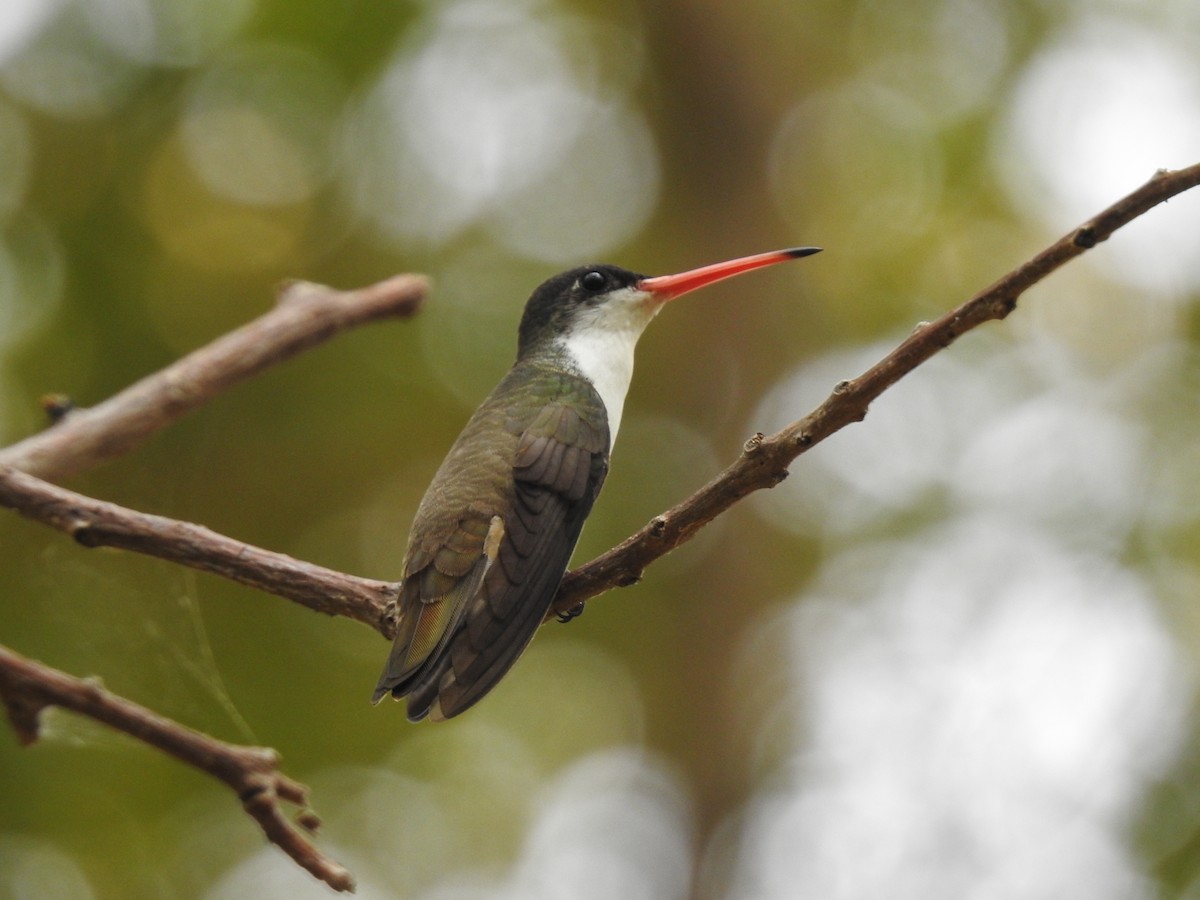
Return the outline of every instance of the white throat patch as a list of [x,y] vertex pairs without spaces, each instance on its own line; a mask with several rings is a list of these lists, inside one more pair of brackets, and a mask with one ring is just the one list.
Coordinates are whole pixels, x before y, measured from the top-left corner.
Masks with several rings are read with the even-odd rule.
[[582,375],[592,383],[606,407],[610,436],[610,451],[616,438],[620,423],[625,399],[632,377],[635,347],[640,336],[663,304],[649,293],[629,287],[608,296],[603,304],[583,313],[576,319],[570,332],[560,339],[560,345]]

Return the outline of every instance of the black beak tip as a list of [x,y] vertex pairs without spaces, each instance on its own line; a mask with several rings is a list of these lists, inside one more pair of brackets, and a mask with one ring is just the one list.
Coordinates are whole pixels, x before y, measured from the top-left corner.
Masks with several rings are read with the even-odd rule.
[[822,247],[800,247],[787,249],[782,252],[792,258],[800,258],[810,256],[823,251]]

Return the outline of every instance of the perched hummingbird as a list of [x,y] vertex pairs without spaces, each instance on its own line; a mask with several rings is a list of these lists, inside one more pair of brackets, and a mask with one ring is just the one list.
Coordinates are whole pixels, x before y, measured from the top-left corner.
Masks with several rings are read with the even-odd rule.
[[398,634],[372,699],[408,697],[408,719],[447,719],[469,708],[495,686],[526,647],[550,609],[585,520],[604,481],[633,370],[635,345],[643,330],[666,302],[699,288],[750,270],[817,253],[820,248],[804,247],[749,256],[672,275],[647,277],[608,264],[574,268],[545,281],[529,298],[521,318],[516,363],[469,420],[436,473],[419,506],[408,541],[399,596]]

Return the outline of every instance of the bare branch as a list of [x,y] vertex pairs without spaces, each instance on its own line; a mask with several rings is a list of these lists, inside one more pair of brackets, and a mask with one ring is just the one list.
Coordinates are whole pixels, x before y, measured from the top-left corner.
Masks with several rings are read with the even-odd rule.
[[[561,613],[606,590],[635,583],[649,564],[691,538],[709,522],[750,493],[780,483],[797,457],[845,426],[865,418],[870,403],[894,383],[968,331],[988,321],[1004,318],[1013,310],[1020,295],[1061,266],[1111,236],[1113,232],[1160,203],[1200,183],[1200,164],[1182,170],[1158,172],[1146,183],[937,321],[921,325],[891,353],[856,379],[840,383],[815,411],[771,436],[756,435],[748,441],[740,458],[690,497],[660,515],[616,547],[566,575],[551,614]],[[137,551],[208,571],[293,600],[321,612],[353,618],[389,636],[394,632],[394,585],[338,573],[227,538],[196,525],[140,513],[66,491],[17,472],[0,468],[0,503],[69,534],[86,546],[111,546]],[[398,283],[413,279],[418,303],[425,283],[411,275],[401,278],[345,295],[318,288],[323,298],[396,293]],[[172,366],[88,412],[102,421],[111,404],[148,383],[171,382]],[[57,461],[53,444],[38,454],[54,472],[88,460]],[[0,453],[0,467],[11,452],[39,439],[34,438]],[[75,414],[47,435],[69,427],[81,414]],[[180,362],[214,351],[226,338]]]
[[395,631],[395,586],[390,583],[355,577],[237,541],[198,525],[136,511],[75,493],[14,469],[0,466],[0,504],[67,534],[86,547],[106,546],[138,552],[221,576],[294,601],[317,612],[347,617],[367,624],[389,637]]
[[855,379],[839,383],[827,399],[813,412],[768,438],[757,434],[747,442],[741,457],[692,496],[652,520],[646,526],[614,548],[566,575],[550,616],[568,611],[587,599],[612,588],[636,583],[648,565],[693,537],[700,529],[753,491],[775,486],[787,476],[790,464],[801,454],[849,424],[864,420],[870,404],[890,386],[970,330],[988,321],[1002,319],[1015,309],[1019,296],[1058,268],[1108,238],[1112,233],[1162,202],[1200,183],[1200,163],[1177,171],[1160,170],[1149,181],[955,309],[932,323],[923,323],[889,355]]
[[[646,566],[694,536],[706,524],[752,492],[780,483],[797,457],[843,427],[864,418],[871,402],[907,373],[981,323],[1008,316],[1020,295],[1065,263],[1108,238],[1116,230],[1162,202],[1200,183],[1200,164],[1179,171],[1161,171],[1142,186],[937,321],[921,325],[891,353],[856,379],[840,383],[816,410],[770,437],[756,435],[748,441],[740,458],[693,495],[657,517],[618,546],[566,575],[551,614],[561,613],[606,590],[638,582]],[[69,534],[86,546],[110,546],[137,551],[204,570],[291,599],[317,611],[356,619],[391,637],[395,627],[394,585],[335,572],[221,536],[200,526],[140,513],[79,495],[0,466],[0,503]],[[110,400],[90,412],[108,408]],[[169,369],[145,381],[160,379]],[[8,451],[0,451],[2,465]]]
[[[303,832],[315,832],[321,822],[308,806],[308,788],[279,772],[279,756],[273,749],[228,744],[193,730],[105,690],[94,681],[80,679],[28,659],[0,645],[0,694],[16,734],[24,746],[34,743],[39,735],[39,717],[44,708],[57,706],[88,717],[130,735],[222,781],[232,789],[269,839],[305,869],[338,891],[354,891],[354,878],[348,870],[322,854]],[[281,801],[300,807],[299,827],[288,819],[281,808]]]
[[[91,409],[79,412],[56,402],[63,419],[47,431],[0,452],[0,504],[72,536],[84,546],[110,546],[136,551],[206,571],[291,599],[316,611],[356,619],[390,637],[395,628],[395,585],[339,573],[225,537],[200,526],[130,510],[57,487],[35,476],[54,477],[77,471],[129,451],[165,425],[228,387],[353,325],[386,317],[412,314],[422,301],[428,285],[419,276],[401,276],[365,289],[344,293],[296,282],[285,289],[278,308]],[[846,425],[865,419],[870,403],[894,383],[978,324],[1008,316],[1024,291],[1157,204],[1200,183],[1199,165],[1172,172],[1159,172],[1150,181],[936,322],[921,325],[891,353],[856,379],[840,383],[815,411],[768,438],[758,434],[748,441],[740,458],[695,494],[656,518],[626,541],[565,577],[553,610],[564,611],[610,588],[635,583],[649,564],[692,537],[710,521],[752,492],[780,483],[797,457]],[[55,704],[109,724],[217,777],[233,788],[269,838],[309,871],[339,890],[353,890],[353,879],[345,869],[322,856],[280,810],[280,800],[307,807],[307,789],[282,775],[274,751],[226,744],[193,731],[84,681],[28,660],[0,646],[0,693],[15,731],[25,744],[37,739],[40,710]],[[315,830],[317,818],[305,809],[300,820],[304,829]]]
[[276,308],[162,369],[92,408],[66,410],[54,427],[0,451],[0,464],[48,479],[61,478],[129,452],[165,426],[234,385],[349,328],[385,318],[411,316],[420,308],[428,290],[428,280],[418,275],[401,275],[358,290],[342,291],[298,280],[281,286]]

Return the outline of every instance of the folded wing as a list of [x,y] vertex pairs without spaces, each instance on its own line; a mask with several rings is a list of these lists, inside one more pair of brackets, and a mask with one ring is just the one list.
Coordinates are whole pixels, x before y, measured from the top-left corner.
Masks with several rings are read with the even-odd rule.
[[486,509],[463,509],[432,538],[411,549],[400,599],[401,619],[397,640],[374,695],[408,696],[408,718],[449,718],[470,707],[494,687],[523,651],[548,612],[583,525],[607,472],[608,429],[586,413],[594,411],[596,400],[581,409],[578,404],[552,403],[538,409],[517,439],[509,470],[505,508],[489,516]]

